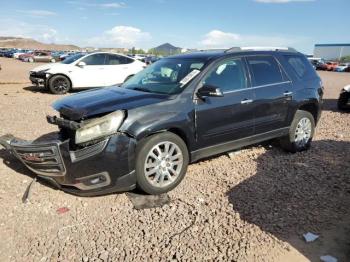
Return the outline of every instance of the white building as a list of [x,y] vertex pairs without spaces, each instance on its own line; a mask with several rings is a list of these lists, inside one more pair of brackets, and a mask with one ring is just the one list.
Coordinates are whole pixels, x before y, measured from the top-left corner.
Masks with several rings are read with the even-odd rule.
[[314,57],[317,57],[322,58],[328,60],[337,60],[341,58],[341,57],[350,56],[350,44],[316,44],[314,48]]

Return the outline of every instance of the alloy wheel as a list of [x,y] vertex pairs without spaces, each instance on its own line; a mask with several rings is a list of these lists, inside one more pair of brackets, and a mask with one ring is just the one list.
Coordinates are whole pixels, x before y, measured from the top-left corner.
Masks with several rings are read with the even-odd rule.
[[298,145],[296,146],[302,147],[306,145],[309,141],[311,137],[312,129],[312,125],[310,119],[309,119],[305,117],[301,119],[300,120],[297,125],[295,132],[295,143]]
[[55,79],[53,83],[53,87],[56,91],[60,92],[64,91],[68,91],[69,87],[69,84],[66,79],[60,78],[56,78],[58,79]]
[[166,187],[174,183],[179,176],[183,166],[183,154],[180,148],[174,143],[167,141],[156,144],[147,155],[144,166],[144,173],[146,178],[149,183],[156,187],[160,187],[161,188]]

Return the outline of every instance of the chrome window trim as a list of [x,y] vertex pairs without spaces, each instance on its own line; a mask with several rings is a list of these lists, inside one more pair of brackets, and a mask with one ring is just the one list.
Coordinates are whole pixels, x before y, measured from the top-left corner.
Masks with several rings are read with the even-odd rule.
[[290,83],[292,83],[292,81],[285,81],[281,82],[269,84],[257,86],[249,87],[243,89],[239,89],[225,92],[223,92],[223,94],[227,94],[241,91],[246,90],[256,89],[259,88],[272,86],[285,84]]

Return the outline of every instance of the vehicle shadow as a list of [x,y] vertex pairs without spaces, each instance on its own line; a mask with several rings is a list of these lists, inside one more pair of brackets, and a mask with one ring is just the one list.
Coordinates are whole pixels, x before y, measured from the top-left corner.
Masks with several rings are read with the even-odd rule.
[[[149,195],[143,192],[136,188],[135,189],[125,193],[130,200],[135,209],[143,209],[159,207],[168,204],[170,201],[169,195],[165,194],[155,196]],[[33,179],[38,176],[31,171],[19,160],[11,153],[7,150],[0,147],[0,158],[6,166],[18,173]],[[32,142],[40,142],[51,141],[57,139],[58,132],[50,132],[52,133],[45,134],[39,137]],[[49,182],[50,181],[39,178],[37,182],[52,189],[61,190],[55,185]],[[115,193],[109,193],[105,195],[95,196],[96,197],[103,197],[109,194],[123,194],[123,192],[117,192]],[[73,193],[65,192],[68,194],[75,196]]]
[[[47,88],[40,86],[41,87],[35,86],[27,86],[23,88],[23,90],[32,92],[33,93],[40,93],[51,94],[49,90]],[[70,93],[67,94],[72,94],[87,90],[89,89],[74,89],[68,92]]]
[[34,86],[27,86],[23,88],[23,90],[28,91],[35,93],[49,93],[49,92],[46,88],[42,87]]
[[[18,173],[30,178],[31,179],[33,179],[37,176],[32,172],[28,169],[28,168],[24,166],[24,164],[13,155],[8,152],[8,151],[4,149],[0,149],[0,159],[2,159],[4,164],[11,169]],[[58,190],[56,189],[59,189],[52,184],[51,185],[48,181],[40,179],[37,182],[52,189]]]
[[[228,200],[232,204],[234,211],[240,214],[241,219],[256,225],[264,231],[273,235],[277,238],[288,243],[311,261],[319,261],[320,256],[328,254],[336,249],[338,261],[350,261],[350,226],[347,219],[350,219],[350,142],[344,142],[327,140],[313,141],[313,146],[309,151],[295,154],[286,153],[279,149],[269,149],[257,159],[256,174],[232,188],[227,193]],[[312,243],[305,243],[302,235],[308,232],[320,234],[320,238]],[[332,228],[337,230],[330,241],[327,233]]]
[[342,112],[338,109],[337,104],[337,99],[324,99],[323,101],[322,110],[330,111],[335,112]]

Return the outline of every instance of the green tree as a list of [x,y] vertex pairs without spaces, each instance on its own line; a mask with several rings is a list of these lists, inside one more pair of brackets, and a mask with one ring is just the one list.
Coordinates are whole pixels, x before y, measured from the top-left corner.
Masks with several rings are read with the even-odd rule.
[[350,62],[350,56],[345,56],[346,57],[342,57],[340,60],[341,64],[342,63]]

